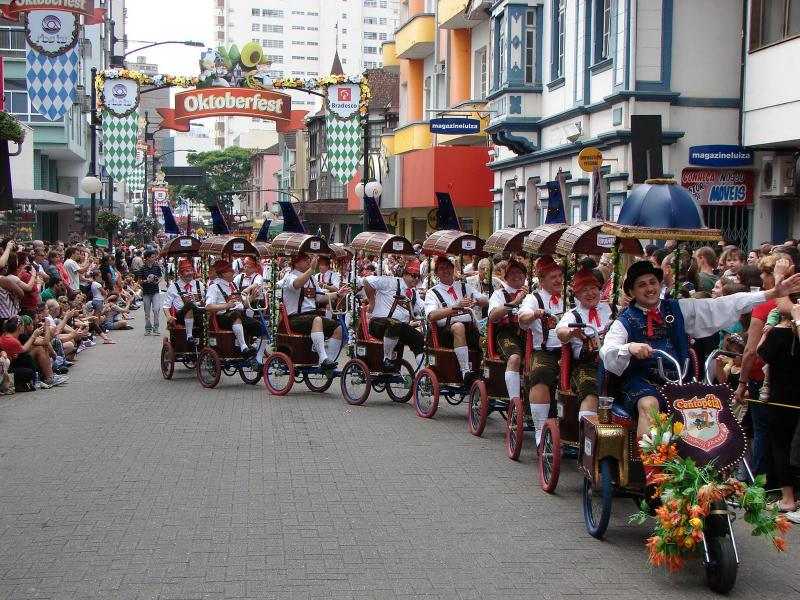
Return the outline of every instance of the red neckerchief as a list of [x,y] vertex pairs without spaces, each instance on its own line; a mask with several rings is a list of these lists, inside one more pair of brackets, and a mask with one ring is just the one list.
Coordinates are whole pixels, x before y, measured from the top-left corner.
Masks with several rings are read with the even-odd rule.
[[552,294],[549,301],[549,305],[552,307],[555,307],[559,305],[560,301],[560,295],[558,294]]
[[455,289],[452,285],[448,288],[447,292],[452,296],[453,300],[458,301],[458,297]]
[[594,323],[598,329],[601,324],[597,307],[591,307],[588,312],[588,319],[589,323]]
[[658,307],[654,307],[649,309],[646,313],[647,325],[647,337],[651,339],[654,335],[654,324],[663,324],[664,322],[663,316],[662,316]]

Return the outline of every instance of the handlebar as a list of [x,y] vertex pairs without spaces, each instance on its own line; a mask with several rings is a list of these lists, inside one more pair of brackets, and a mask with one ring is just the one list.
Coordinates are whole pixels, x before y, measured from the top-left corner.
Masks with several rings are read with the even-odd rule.
[[[682,369],[678,361],[672,356],[666,352],[658,349],[653,349],[653,356],[657,358],[659,375],[666,381],[673,383],[682,384],[686,376],[688,369],[688,365],[686,369]],[[665,374],[663,362],[665,357],[674,367],[678,375],[678,380],[671,380]]]
[[600,336],[600,332],[598,328],[591,324],[587,323],[572,323],[567,326],[573,329],[588,329],[591,337]]

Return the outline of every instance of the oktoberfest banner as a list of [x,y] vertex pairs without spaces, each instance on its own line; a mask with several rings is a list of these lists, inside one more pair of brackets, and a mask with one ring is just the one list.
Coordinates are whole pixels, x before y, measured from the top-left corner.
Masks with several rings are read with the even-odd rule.
[[102,131],[105,154],[105,165],[109,175],[115,179],[126,180],[136,167],[138,127],[139,114],[135,112],[126,117],[121,118],[113,117],[110,113],[104,112],[102,120]]
[[0,12],[5,17],[10,19],[17,20],[21,13],[27,13],[33,11],[51,11],[56,10],[69,12],[89,18],[91,20],[94,16],[96,11],[95,6],[95,0],[12,0],[9,4],[0,6]]
[[78,83],[78,68],[79,56],[77,48],[73,48],[55,57],[50,57],[29,48],[26,54],[26,75],[28,94],[32,107],[49,121],[58,121],[69,111],[72,106],[75,96],[75,89]]
[[54,57],[64,53],[75,46],[78,40],[80,27],[80,20],[77,14],[64,11],[33,11],[26,14],[25,21],[26,38],[29,46],[38,52],[50,57]]
[[144,190],[145,184],[145,157],[141,152],[136,155],[136,163],[134,167],[125,178],[125,182],[130,192],[140,192]]
[[363,130],[360,117],[356,115],[346,120],[341,119],[331,113],[326,113],[327,155],[327,169],[336,180],[344,184],[350,181],[355,174],[363,151]]

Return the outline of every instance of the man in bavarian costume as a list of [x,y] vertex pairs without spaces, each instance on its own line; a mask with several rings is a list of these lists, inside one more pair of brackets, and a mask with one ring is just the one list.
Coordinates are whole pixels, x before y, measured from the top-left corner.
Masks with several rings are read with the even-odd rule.
[[633,301],[610,326],[600,350],[600,357],[606,370],[622,377],[622,396],[617,399],[631,415],[638,415],[637,433],[639,438],[651,428],[650,413],[659,407],[657,386],[663,383],[657,369],[657,362],[653,355],[655,348],[664,351],[676,358],[682,367],[687,364],[689,353],[689,337],[702,338],[732,325],[741,315],[750,311],[758,304],[800,291],[800,274],[792,275],[768,291],[743,292],[712,299],[660,299],[663,271],[648,261],[639,261],[630,266],[622,288]]
[[599,339],[593,330],[569,327],[573,324],[587,324],[594,327],[599,335],[603,335],[611,320],[611,310],[608,304],[600,301],[601,295],[600,283],[593,270],[583,267],[576,272],[572,281],[572,289],[578,305],[573,309],[564,313],[556,328],[556,334],[562,343],[571,345],[572,356],[573,360],[570,375],[570,388],[580,400],[579,419],[597,414],[598,392],[597,371],[599,363],[598,351],[599,347]]
[[329,318],[333,318],[333,309],[341,287],[341,276],[337,271],[332,268],[332,262],[330,258],[326,256],[320,256],[318,259],[318,271],[313,278],[317,287],[324,294],[324,298],[319,299],[325,306],[325,316]]
[[369,331],[372,336],[383,340],[384,354],[383,367],[385,371],[397,370],[399,362],[395,357],[395,351],[398,347],[397,357],[402,359],[403,347],[409,347],[415,355],[416,364],[420,364],[420,356],[423,352],[424,340],[419,330],[412,325],[413,320],[424,312],[424,306],[415,288],[420,278],[420,265],[418,260],[407,261],[402,271],[402,277],[386,276],[367,276],[364,281],[364,290],[370,306],[372,317],[369,323]]
[[249,256],[242,261],[242,271],[234,277],[234,282],[239,290],[242,294],[252,296],[264,282],[261,272],[261,265],[253,258]]
[[557,385],[560,373],[559,363],[561,347],[561,343],[553,330],[564,311],[564,300],[561,296],[563,287],[563,273],[561,268],[550,255],[538,258],[535,265],[540,287],[526,297],[521,306],[519,314],[519,324],[524,329],[531,329],[534,348],[530,382],[532,386],[530,394],[531,410],[536,432],[536,444],[540,442],[542,427],[549,415],[551,396]]
[[195,278],[195,271],[192,261],[188,259],[181,259],[178,265],[178,279],[168,286],[166,292],[166,299],[164,310],[168,323],[184,324],[186,339],[190,346],[196,343],[194,337],[194,318],[199,305],[204,297],[203,287],[200,281]]
[[259,323],[245,314],[245,308],[241,293],[234,282],[234,272],[231,264],[227,261],[220,259],[211,264],[216,277],[209,285],[206,294],[206,310],[211,313],[215,313],[219,324],[223,329],[230,329],[234,334],[238,347],[244,356],[253,356],[257,350],[248,346],[245,336],[256,337],[261,335],[261,327]]
[[[313,276],[316,271],[319,258],[316,254],[312,257],[304,253],[300,253],[292,257],[292,269],[277,283],[282,290],[282,301],[289,316],[290,325],[295,332],[310,336],[314,351],[318,354],[320,367],[331,368],[335,367],[342,341],[342,329],[337,321],[321,316],[318,311],[317,297],[325,294],[315,284]],[[326,339],[330,339],[330,347],[326,348]]]
[[529,292],[526,284],[527,270],[523,264],[513,260],[508,263],[502,288],[493,292],[489,300],[488,317],[493,326],[494,344],[497,352],[506,364],[505,381],[509,400],[521,396],[520,367],[525,345],[524,336],[518,325],[516,318],[512,316],[513,309],[519,307]]
[[474,321],[473,307],[477,305],[483,307],[488,305],[488,298],[463,281],[454,282],[454,266],[448,257],[439,257],[436,262],[435,273],[440,282],[427,291],[424,302],[426,318],[437,327],[441,345],[446,348],[453,347],[466,386],[470,386],[476,375],[469,361],[469,347],[478,348],[480,344],[480,336]]

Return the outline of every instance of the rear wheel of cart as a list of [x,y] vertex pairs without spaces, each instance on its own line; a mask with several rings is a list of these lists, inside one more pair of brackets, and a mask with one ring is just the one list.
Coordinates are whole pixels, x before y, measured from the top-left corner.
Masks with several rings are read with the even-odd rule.
[[368,366],[361,360],[355,358],[348,361],[345,365],[342,371],[340,384],[342,393],[345,400],[351,405],[363,405],[368,398],[371,390],[371,377]]
[[175,364],[175,355],[171,344],[168,340],[164,340],[161,353],[160,362],[160,366],[163,379],[169,380],[173,377]]
[[507,413],[506,434],[505,440],[508,458],[515,461],[518,460],[522,449],[524,439],[525,419],[525,407],[520,397],[515,397],[510,402]]
[[468,429],[471,434],[480,438],[484,430],[487,422],[489,411],[489,401],[487,389],[485,382],[481,380],[477,380],[472,384],[467,402],[467,419]]
[[199,354],[197,362],[197,372],[198,378],[202,386],[206,388],[213,388],[217,386],[220,380],[222,372],[222,368],[220,358],[216,351],[211,348],[204,348]]
[[432,418],[435,414],[438,408],[440,392],[438,378],[433,370],[429,368],[423,368],[417,374],[414,383],[413,391],[414,407],[418,416],[425,418]]
[[293,363],[287,355],[281,352],[270,354],[265,362],[263,370],[263,378],[265,385],[271,394],[279,396],[284,396],[289,393],[295,381],[295,372]]
[[394,377],[385,384],[385,389],[392,401],[400,403],[407,403],[412,397],[414,377],[414,371],[409,362],[403,359],[400,364],[400,368],[398,376]]
[[553,493],[557,485],[560,473],[561,445],[559,423],[558,419],[547,419],[542,430],[541,441],[539,447],[539,474],[540,484],[543,490],[548,493]]
[[598,539],[602,539],[607,529],[610,518],[613,500],[613,475],[615,464],[613,459],[605,458],[600,461],[599,468],[600,479],[593,483],[588,477],[584,478],[582,493],[582,501],[585,524],[589,534]]

